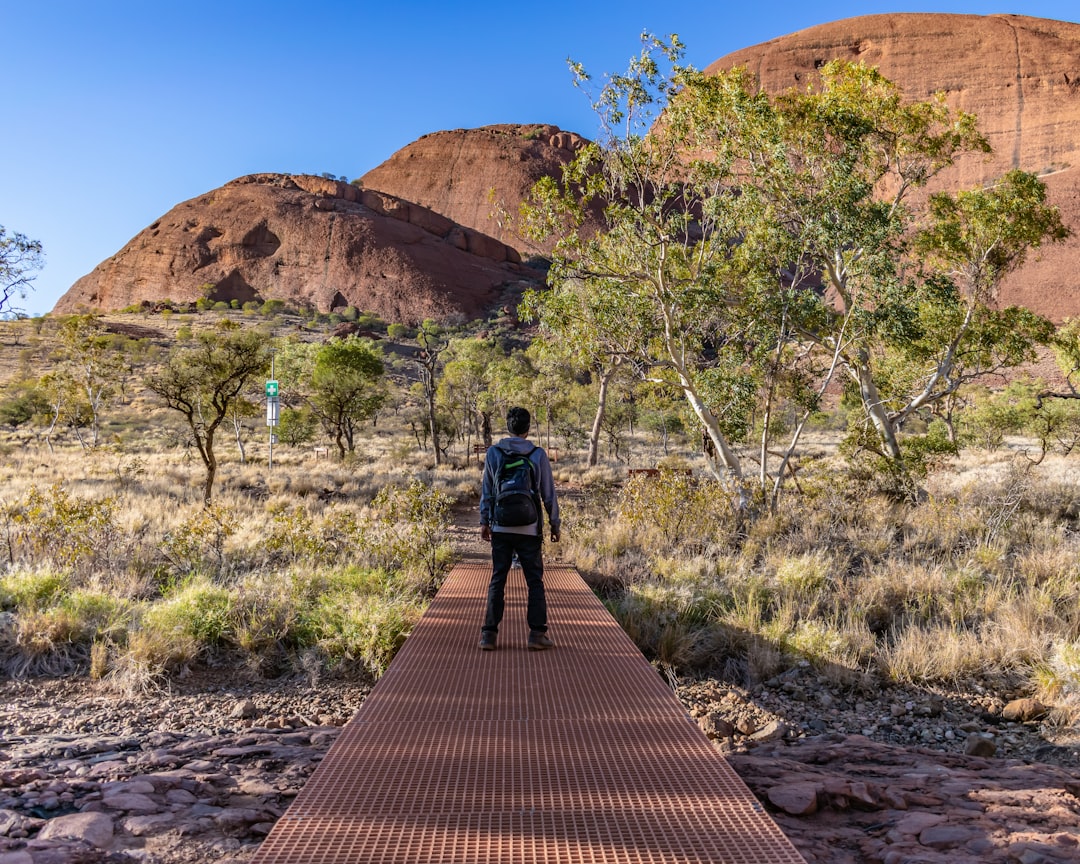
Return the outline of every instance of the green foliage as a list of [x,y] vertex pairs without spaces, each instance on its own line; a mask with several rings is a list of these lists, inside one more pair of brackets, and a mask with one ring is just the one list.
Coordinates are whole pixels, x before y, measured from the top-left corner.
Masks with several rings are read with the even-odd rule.
[[214,447],[216,432],[249,382],[269,367],[269,346],[264,336],[256,331],[243,329],[228,320],[222,320],[214,330],[200,331],[194,345],[175,348],[162,369],[147,376],[145,382],[148,389],[159,396],[166,406],[182,415],[191,431],[196,447],[205,466],[204,502],[210,504],[217,467],[217,459]]
[[292,446],[296,446],[313,441],[319,422],[313,412],[308,409],[302,409],[285,408],[280,411],[279,423],[276,429],[276,434],[282,443]]
[[97,589],[78,589],[60,596],[58,606],[78,621],[87,641],[106,639],[123,644],[137,608],[136,603],[129,598],[116,596],[113,592]]
[[909,472],[916,478],[925,478],[930,471],[941,467],[946,460],[958,454],[958,448],[955,442],[950,439],[946,424],[940,420],[933,420],[929,425],[925,434],[906,438],[903,442],[905,464]]
[[[1032,358],[1034,345],[1049,338],[1049,322],[1021,310],[991,310],[988,304],[1000,279],[1023,263],[1028,250],[1067,236],[1056,209],[1045,204],[1045,188],[1035,176],[1012,171],[990,188],[932,197],[924,212],[908,204],[912,193],[962,154],[989,150],[972,116],[950,109],[942,95],[913,103],[875,69],[838,60],[824,65],[814,85],[770,97],[743,68],[706,76],[681,65],[682,45],[645,36],[643,50],[624,75],[610,76],[594,102],[607,136],[579,153],[558,182],[548,177],[536,185],[521,214],[527,232],[557,239],[548,294],[528,296],[523,311],[588,366],[634,358],[644,372],[678,388],[716,448],[718,463],[739,478],[742,466],[728,443],[745,435],[761,399],[771,411],[779,398],[812,413],[821,392],[816,382],[842,368],[854,382],[866,419],[864,440],[901,474],[907,471],[898,431],[918,412],[952,398],[965,382]],[[602,207],[606,231],[583,230],[597,207]],[[933,441],[906,448],[917,462]],[[573,64],[579,85],[588,87],[589,75]]]
[[18,609],[34,611],[50,607],[70,590],[72,580],[68,572],[50,569],[40,569],[34,570],[14,569],[0,577],[0,608],[5,610]]
[[159,602],[146,609],[139,622],[140,629],[162,636],[168,641],[185,642],[189,640],[203,648],[222,645],[229,639],[233,631],[232,611],[235,600],[234,594],[231,590],[213,583],[205,576],[194,576],[182,581]]
[[48,562],[57,567],[86,575],[98,569],[111,571],[120,566],[132,538],[124,534],[116,519],[117,504],[114,498],[83,498],[72,495],[59,484],[44,490],[32,487],[22,499],[4,505],[2,513],[4,538],[9,562],[25,561]]
[[45,265],[41,241],[32,240],[17,232],[9,234],[4,226],[0,225],[0,314],[12,310],[12,299],[25,296],[26,291],[30,289],[38,271]]
[[316,531],[313,518],[302,505],[298,505],[290,509],[283,507],[274,511],[270,532],[266,540],[267,551],[281,555],[285,561],[292,563],[302,560],[324,561],[327,556],[327,548]]
[[238,524],[235,514],[226,507],[213,503],[196,509],[181,521],[179,525],[162,539],[159,550],[170,571],[177,576],[206,572],[222,574],[226,568],[225,544],[229,537],[237,530]]
[[372,503],[376,516],[372,527],[374,534],[371,553],[376,565],[388,570],[402,570],[419,578],[422,591],[435,592],[451,559],[451,547],[448,541],[448,532],[450,525],[450,510],[454,499],[420,480],[414,480],[407,487],[387,486],[380,491]]
[[331,662],[358,662],[376,678],[382,674],[422,614],[422,607],[415,599],[403,598],[394,599],[359,595],[349,592],[336,592],[323,595],[307,617],[309,638]]
[[352,337],[345,339],[333,339],[319,347],[315,353],[310,375],[310,408],[337,446],[341,459],[355,448],[355,438],[358,425],[374,415],[386,400],[386,391],[382,383],[384,368],[379,350],[367,340]]
[[630,477],[623,486],[617,503],[616,516],[638,537],[642,547],[658,552],[673,550],[696,550],[728,538],[736,525],[731,494],[715,481],[693,477],[690,472],[665,468],[656,476],[641,474]]
[[959,414],[959,435],[961,443],[988,451],[996,450],[1002,443],[1005,436],[1022,434],[1032,421],[1036,409],[1035,388],[1029,382],[1013,382],[1003,390],[996,392],[985,390],[975,391],[971,405]]
[[16,427],[26,424],[38,416],[46,415],[49,411],[50,406],[48,398],[41,390],[35,387],[27,387],[0,402],[0,424]]

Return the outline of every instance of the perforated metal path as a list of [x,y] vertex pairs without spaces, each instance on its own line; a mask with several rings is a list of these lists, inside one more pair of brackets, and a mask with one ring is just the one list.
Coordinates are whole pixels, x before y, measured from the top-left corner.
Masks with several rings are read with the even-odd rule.
[[496,652],[477,650],[490,568],[480,565],[456,567],[380,681],[255,856],[257,864],[305,864],[347,862],[562,864],[666,864],[670,862],[724,862],[728,864],[806,864],[733,771],[686,714],[677,699],[572,568],[548,568],[545,577],[554,650],[526,651],[525,590],[520,570],[511,571],[504,619]]

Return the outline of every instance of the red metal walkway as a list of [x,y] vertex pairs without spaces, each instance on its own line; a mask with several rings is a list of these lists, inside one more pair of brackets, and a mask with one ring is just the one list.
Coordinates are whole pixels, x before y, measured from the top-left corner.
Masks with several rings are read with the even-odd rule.
[[803,859],[685,712],[677,699],[572,568],[548,568],[545,575],[554,649],[538,652],[526,651],[525,590],[520,571],[511,571],[504,619],[496,652],[480,652],[476,646],[483,616],[489,567],[467,564],[456,567],[389,668],[255,856],[256,864],[333,864],[349,862],[559,864],[648,864],[699,862],[804,864]]

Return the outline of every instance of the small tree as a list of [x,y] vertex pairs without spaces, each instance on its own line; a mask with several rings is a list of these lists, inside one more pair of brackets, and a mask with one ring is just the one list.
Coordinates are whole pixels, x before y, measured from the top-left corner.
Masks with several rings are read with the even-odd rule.
[[0,225],[0,314],[14,310],[12,304],[13,298],[23,297],[30,288],[38,270],[44,266],[44,257],[40,241],[32,240],[20,233],[8,234],[4,226]]
[[369,340],[352,337],[345,339],[334,339],[321,346],[316,352],[311,377],[311,393],[308,400],[313,412],[337,447],[341,459],[355,448],[355,433],[357,424],[374,416],[385,400],[386,393],[382,383],[384,367],[378,351]]
[[195,445],[205,466],[204,503],[210,505],[218,463],[214,448],[216,431],[228,415],[234,400],[238,399],[249,381],[268,370],[270,360],[269,343],[262,334],[253,330],[242,330],[233,322],[221,321],[215,330],[200,332],[192,345],[173,349],[162,369],[146,378],[146,387],[161,398],[167,407],[181,413],[191,430]]
[[419,374],[423,392],[427,429],[432,441],[436,465],[442,464],[444,456],[440,425],[437,415],[437,399],[439,380],[443,368],[442,357],[449,345],[449,336],[434,320],[425,320],[416,333],[415,338],[419,347],[414,359],[415,366]]
[[112,335],[107,332],[99,319],[92,315],[75,315],[65,321],[59,332],[63,357],[62,374],[69,379],[78,398],[78,407],[90,418],[90,442],[83,444],[91,449],[98,447],[100,437],[101,414],[117,391],[119,383],[130,370],[130,365]]
[[464,431],[466,452],[470,451],[473,435],[490,445],[491,431],[491,414],[494,402],[492,395],[492,367],[506,355],[492,339],[459,338],[451,342],[447,353],[449,358],[445,364],[438,386],[439,399],[451,412],[460,414],[460,428]]

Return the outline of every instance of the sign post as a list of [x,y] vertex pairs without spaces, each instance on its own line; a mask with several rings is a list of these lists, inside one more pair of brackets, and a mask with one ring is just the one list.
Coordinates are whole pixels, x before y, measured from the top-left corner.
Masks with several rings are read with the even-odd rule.
[[275,442],[274,428],[279,424],[279,384],[275,378],[274,363],[275,359],[272,354],[271,380],[266,381],[265,391],[267,411],[266,422],[269,429],[269,453],[268,470],[272,470],[273,462],[273,446]]

